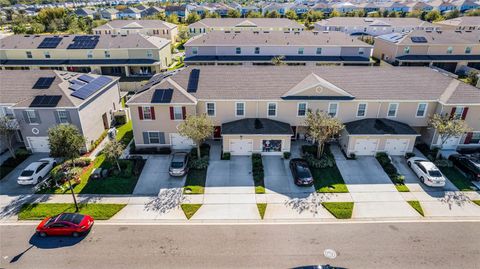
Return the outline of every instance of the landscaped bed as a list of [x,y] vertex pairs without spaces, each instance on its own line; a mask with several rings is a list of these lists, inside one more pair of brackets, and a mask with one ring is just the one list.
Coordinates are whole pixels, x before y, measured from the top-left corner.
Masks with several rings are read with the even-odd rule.
[[[75,205],[72,203],[41,203],[43,204],[34,203],[32,204],[24,204],[21,208],[17,218],[20,220],[38,220],[43,219],[47,217],[56,215],[62,213],[75,213]],[[79,203],[79,211],[78,213],[92,216],[95,220],[106,220],[111,218],[118,212],[125,207],[125,204],[102,204],[98,203],[94,204],[89,204]]]
[[392,164],[391,160],[387,154],[388,153],[382,152],[378,152],[375,157],[382,167],[385,172],[389,177],[399,192],[409,192],[408,188],[404,183],[405,176],[398,173],[398,171],[394,165]]
[[202,158],[198,159],[197,154],[197,149],[193,148],[190,153],[189,169],[185,183],[184,188],[184,194],[203,194],[204,192],[206,182],[207,172],[209,160],[209,156],[210,146],[207,144],[203,144],[201,147],[201,157]]
[[474,191],[474,187],[475,187],[472,183],[470,179],[469,179],[463,174],[454,167],[444,167],[438,166],[438,167],[443,174],[461,191]]
[[181,207],[187,219],[190,219],[198,210],[202,205],[203,204],[181,204]]
[[424,212],[422,207],[419,201],[415,200],[410,200],[412,201],[407,201],[411,207],[415,209],[421,216],[424,216]]
[[322,202],[322,206],[334,216],[338,219],[350,219],[352,216],[354,204],[353,202]]
[[4,178],[5,177],[19,165],[28,158],[31,154],[25,149],[19,149],[17,150],[16,151],[16,158],[11,157],[4,161],[0,166],[0,180]]
[[266,213],[267,203],[257,203],[257,206],[261,219],[264,219],[265,211]]
[[255,193],[258,194],[264,194],[265,192],[264,174],[264,170],[262,158],[261,154],[257,153],[253,153],[255,154],[252,154],[252,172],[254,183],[255,189]]
[[315,189],[317,193],[347,193],[348,189],[337,167],[336,163],[328,145],[325,148],[324,154],[320,160],[315,158],[317,151],[317,146],[313,145],[302,145],[302,151],[306,160],[309,164],[312,175],[314,179],[314,183]]

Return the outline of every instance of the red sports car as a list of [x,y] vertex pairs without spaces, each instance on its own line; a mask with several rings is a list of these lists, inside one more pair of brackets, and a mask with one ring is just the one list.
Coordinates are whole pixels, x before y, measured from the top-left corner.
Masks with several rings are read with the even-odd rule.
[[64,213],[51,217],[46,218],[37,226],[36,230],[38,234],[42,237],[54,235],[64,236],[69,235],[77,237],[89,231],[94,223],[94,219],[87,215],[78,214],[74,213]]

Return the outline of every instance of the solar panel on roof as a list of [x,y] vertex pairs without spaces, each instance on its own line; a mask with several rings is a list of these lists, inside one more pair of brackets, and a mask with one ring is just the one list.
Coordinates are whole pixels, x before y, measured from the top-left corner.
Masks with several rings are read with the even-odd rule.
[[37,95],[39,96],[35,96],[34,100],[31,102],[30,107],[55,107],[58,103],[60,100],[62,96],[58,95]]
[[42,41],[38,46],[37,48],[56,48],[61,41],[63,39],[60,37],[47,37],[42,40]]
[[417,43],[427,43],[427,39],[425,37],[421,36],[412,36],[411,38],[412,42]]
[[73,96],[81,99],[84,100],[86,99],[93,94],[104,87],[109,83],[113,80],[112,79],[108,77],[101,76],[101,77],[96,78],[87,84],[83,86],[79,89],[75,91],[71,94]]
[[67,48],[68,49],[94,49],[99,41],[99,36],[95,35],[95,36],[86,35],[88,36],[75,36],[72,42]]
[[192,69],[190,73],[187,89],[187,92],[195,92],[197,91],[199,79],[200,71],[199,69]]
[[35,89],[48,89],[51,85],[55,79],[55,77],[40,77],[36,82],[32,88]]
[[93,81],[95,78],[92,77],[87,75],[82,75],[78,77],[78,80],[83,81],[88,83],[89,82]]
[[173,89],[156,89],[154,93],[151,100],[152,103],[170,103],[173,95]]

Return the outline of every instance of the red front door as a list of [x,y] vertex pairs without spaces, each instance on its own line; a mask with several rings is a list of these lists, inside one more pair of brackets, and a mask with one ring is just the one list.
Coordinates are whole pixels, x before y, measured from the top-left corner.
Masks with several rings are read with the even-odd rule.
[[221,126],[215,126],[214,129],[214,138],[221,138]]

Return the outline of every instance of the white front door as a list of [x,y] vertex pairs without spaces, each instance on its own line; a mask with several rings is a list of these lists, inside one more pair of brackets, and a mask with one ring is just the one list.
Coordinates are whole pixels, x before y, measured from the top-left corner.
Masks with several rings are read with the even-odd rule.
[[253,150],[253,140],[249,139],[231,139],[229,142],[229,147],[231,155],[251,155]]
[[405,155],[406,152],[408,147],[409,141],[409,139],[387,139],[385,143],[385,152],[390,155]]
[[28,144],[32,152],[50,152],[50,150],[48,141],[48,137],[27,137]]
[[192,140],[177,133],[172,133],[170,137],[171,139],[171,145],[173,149],[190,149],[194,146],[194,142]]
[[378,142],[378,139],[358,139],[355,141],[355,145],[354,150],[356,155],[374,155],[376,151]]

